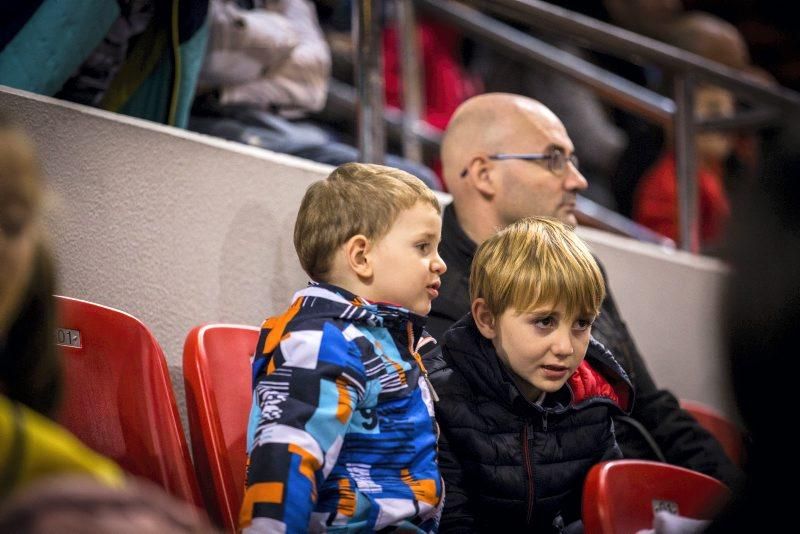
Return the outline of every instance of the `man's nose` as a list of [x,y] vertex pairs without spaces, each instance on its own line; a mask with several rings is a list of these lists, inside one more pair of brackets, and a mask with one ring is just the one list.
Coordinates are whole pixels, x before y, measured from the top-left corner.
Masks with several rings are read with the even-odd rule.
[[564,180],[564,188],[569,191],[582,191],[588,188],[588,182],[578,169],[570,162],[567,166],[566,173]]

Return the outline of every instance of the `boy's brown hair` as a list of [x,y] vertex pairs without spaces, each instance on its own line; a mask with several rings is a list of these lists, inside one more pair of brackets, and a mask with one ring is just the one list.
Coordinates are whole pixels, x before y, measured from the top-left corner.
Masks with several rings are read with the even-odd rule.
[[441,214],[441,207],[434,193],[421,180],[402,170],[375,164],[348,163],[335,168],[328,177],[311,185],[302,200],[294,228],[294,243],[302,268],[315,281],[325,281],[331,267],[331,261],[335,251],[352,237],[361,234],[371,240],[377,240],[387,233],[401,211],[412,208],[418,201],[428,204]]
[[484,299],[490,312],[496,317],[509,308],[522,312],[532,310],[542,305],[549,305],[564,302],[567,315],[574,316],[581,314],[596,316],[599,312],[605,293],[605,286],[601,271],[585,243],[575,234],[573,230],[556,219],[547,217],[530,217],[515,222],[485,241],[478,249],[472,263],[470,278],[470,297],[473,302],[478,298]]

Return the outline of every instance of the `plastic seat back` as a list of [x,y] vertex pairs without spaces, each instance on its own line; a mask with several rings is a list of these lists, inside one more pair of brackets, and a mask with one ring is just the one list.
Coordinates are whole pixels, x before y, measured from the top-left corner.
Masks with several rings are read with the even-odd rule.
[[55,296],[60,314],[56,335],[64,366],[64,395],[59,421],[92,449],[116,461],[127,472],[151,480],[176,497],[197,506],[202,504],[184,433],[180,421],[167,366],[161,348],[147,327],[133,316],[115,309],[69,297]]
[[724,484],[713,478],[695,471],[667,464],[642,460],[617,460],[599,463],[591,469],[585,481],[582,508],[583,521],[586,534],[626,534],[652,528],[655,512],[663,510],[694,519],[712,519],[730,498],[730,491]]
[[720,442],[725,452],[736,465],[742,466],[744,459],[744,436],[742,431],[735,423],[713,408],[700,402],[682,399],[680,403],[681,407],[689,413]]
[[222,527],[229,531],[236,530],[244,490],[246,466],[246,432],[252,400],[251,358],[257,345],[260,329],[252,326],[213,324],[195,327],[188,335],[184,346],[183,367],[189,423],[197,475],[209,515]]

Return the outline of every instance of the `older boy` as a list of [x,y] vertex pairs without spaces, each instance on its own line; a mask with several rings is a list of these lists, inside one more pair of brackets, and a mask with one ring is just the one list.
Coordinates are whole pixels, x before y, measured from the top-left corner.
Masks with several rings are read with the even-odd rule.
[[440,275],[447,269],[437,251],[441,230],[440,207],[435,196],[420,180],[402,171],[382,166],[351,163],[339,167],[326,179],[312,185],[305,194],[295,224],[294,243],[302,266],[314,282],[294,295],[292,306],[282,315],[265,320],[254,360],[254,399],[248,432],[249,468],[240,524],[245,532],[374,531],[389,527],[408,532],[431,532],[437,529],[443,487],[436,463],[436,433],[425,368],[415,349],[423,332],[424,318],[438,292]]
[[481,244],[472,263],[470,280],[471,312],[445,333],[442,357],[429,363],[431,378],[441,398],[435,409],[442,433],[440,440],[440,466],[446,484],[447,498],[442,518],[442,531],[553,532],[580,518],[580,495],[584,477],[594,463],[619,457],[610,414],[629,409],[634,392],[623,370],[606,350],[590,337],[591,326],[599,312],[605,290],[602,275],[587,247],[567,226],[553,218],[528,218],[512,224]]

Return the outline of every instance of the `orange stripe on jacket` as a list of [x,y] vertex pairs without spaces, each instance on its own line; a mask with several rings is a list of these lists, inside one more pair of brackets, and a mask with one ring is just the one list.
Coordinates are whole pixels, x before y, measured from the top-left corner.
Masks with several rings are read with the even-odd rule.
[[349,480],[347,479],[340,479],[338,484],[339,486],[339,498],[337,508],[337,513],[347,517],[351,517],[354,515],[356,507],[356,497]]
[[253,506],[257,503],[263,503],[280,504],[283,500],[284,484],[281,482],[265,482],[254,484],[246,489],[240,513],[239,522],[240,529],[249,526],[252,521]]
[[411,490],[417,500],[435,507],[439,502],[440,499],[437,493],[435,481],[431,479],[416,480],[412,478],[408,469],[403,469],[401,472],[401,479]]
[[351,400],[351,393],[347,386],[347,381],[341,377],[336,378],[336,383],[338,394],[338,402],[336,416],[338,421],[343,424],[347,423],[352,414]]
[[[271,329],[266,339],[262,353],[267,354],[272,353],[284,337],[284,332],[288,324],[297,314],[301,307],[303,297],[299,297],[292,304],[287,311],[280,315],[271,317],[264,321],[262,328]],[[271,358],[266,371],[267,375],[271,374],[275,369],[274,358]]]
[[317,459],[309,452],[305,449],[293,443],[288,445],[288,449],[290,453],[296,454],[301,457],[299,472],[307,478],[312,483],[312,501],[316,502],[317,496],[316,491],[316,482],[315,473],[321,466]]

